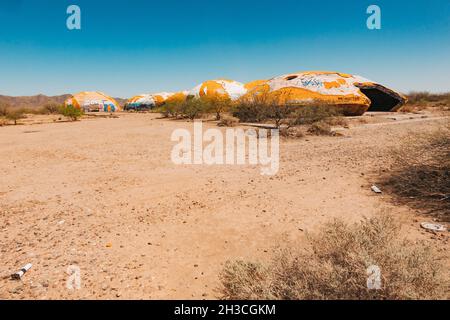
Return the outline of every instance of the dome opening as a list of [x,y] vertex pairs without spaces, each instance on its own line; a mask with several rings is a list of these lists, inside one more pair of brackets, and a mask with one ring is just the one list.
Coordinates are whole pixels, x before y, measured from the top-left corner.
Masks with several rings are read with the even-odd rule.
[[394,111],[397,106],[403,104],[403,99],[399,96],[380,86],[358,86],[363,94],[368,97],[371,102],[368,111],[385,112]]

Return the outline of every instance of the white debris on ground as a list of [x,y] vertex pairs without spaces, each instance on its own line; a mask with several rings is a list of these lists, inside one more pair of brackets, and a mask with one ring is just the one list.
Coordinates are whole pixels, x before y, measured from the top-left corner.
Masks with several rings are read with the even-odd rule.
[[447,230],[446,226],[445,226],[441,224],[437,224],[433,223],[423,222],[422,224],[421,222],[421,227],[427,230],[435,232],[444,232]]
[[382,192],[377,186],[373,185],[371,188],[372,191],[376,193],[382,193]]

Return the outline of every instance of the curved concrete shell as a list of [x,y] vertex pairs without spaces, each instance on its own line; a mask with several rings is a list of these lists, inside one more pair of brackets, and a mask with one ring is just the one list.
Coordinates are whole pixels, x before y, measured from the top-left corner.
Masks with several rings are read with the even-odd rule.
[[245,89],[248,91],[252,90],[261,85],[266,84],[268,80],[255,80],[250,82],[249,82],[244,85]]
[[251,99],[256,95],[267,95],[267,97],[281,104],[300,105],[327,105],[342,108],[343,113],[347,115],[361,115],[367,111],[397,111],[406,101],[406,97],[386,87],[372,81],[356,75],[334,72],[306,72],[287,74],[273,78],[264,83],[260,83],[252,88],[242,97]]
[[174,93],[174,94],[167,98],[165,102],[170,103],[177,102],[181,102],[185,101],[189,93],[189,91],[182,91],[180,92]]
[[210,97],[215,98],[220,97],[224,97],[228,98],[232,100],[236,100],[246,93],[247,91],[242,83],[236,81],[223,79],[217,80],[209,80],[202,83],[195,87],[189,91],[188,95],[201,98],[202,97]]
[[152,108],[156,105],[154,97],[150,94],[143,94],[132,97],[128,100],[125,106],[126,111],[127,110],[134,109],[147,109]]
[[129,99],[126,104],[125,109],[128,110],[145,109],[149,109],[163,105],[166,102],[172,99],[179,99],[181,93],[159,92],[160,93],[147,94],[143,94],[135,96]]
[[120,107],[118,103],[112,98],[100,92],[81,92],[74,95],[70,98],[65,101],[65,105],[68,106],[70,105],[75,107],[81,109],[86,112],[111,112],[120,111]]

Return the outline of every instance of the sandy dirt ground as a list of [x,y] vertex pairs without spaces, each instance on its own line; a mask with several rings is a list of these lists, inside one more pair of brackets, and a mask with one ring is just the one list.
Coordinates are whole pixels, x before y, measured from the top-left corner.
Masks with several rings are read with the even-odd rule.
[[[225,262],[230,259],[268,260],[276,246],[291,242],[301,246],[307,243],[306,234],[317,230],[324,223],[334,218],[341,218],[351,222],[387,211],[402,223],[402,232],[409,238],[427,240],[443,252],[449,249],[448,235],[437,237],[420,229],[419,222],[431,220],[406,207],[395,206],[386,194],[374,194],[370,188],[386,156],[400,141],[400,137],[416,132],[428,132],[450,120],[442,117],[392,114],[365,115],[366,123],[355,120],[349,129],[341,129],[342,137],[307,137],[296,140],[282,140],[280,144],[280,170],[276,176],[261,176],[259,166],[243,165],[228,166],[174,165],[169,157],[174,143],[169,140],[175,128],[192,129],[192,123],[159,119],[153,114],[122,114],[117,118],[92,118],[72,122],[0,127],[0,299],[179,299],[210,299],[218,297],[218,275]],[[65,286],[69,275],[66,270],[72,265],[79,266],[81,289],[71,291]],[[27,263],[32,263],[34,267],[19,281],[10,280],[9,275]],[[217,128],[212,122],[203,126]]]

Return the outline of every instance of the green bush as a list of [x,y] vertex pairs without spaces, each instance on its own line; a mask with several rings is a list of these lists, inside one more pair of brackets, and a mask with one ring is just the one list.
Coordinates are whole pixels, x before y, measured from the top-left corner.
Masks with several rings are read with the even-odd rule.
[[205,99],[197,98],[191,98],[184,101],[175,101],[166,103],[158,109],[165,117],[183,118],[187,118],[192,120],[201,117],[203,114],[210,113],[212,109],[210,101]]
[[211,108],[210,102],[203,99],[197,98],[191,98],[193,99],[188,99],[182,103],[181,111],[183,116],[192,120],[198,118],[203,114],[208,112]]
[[59,109],[59,113],[64,116],[68,118],[72,121],[76,121],[83,115],[83,111],[82,110],[71,105],[67,105],[69,106],[61,106]]
[[283,126],[287,128],[298,125],[311,124],[326,120],[331,120],[336,117],[341,117],[342,113],[336,108],[331,106],[299,105],[278,104],[267,100],[260,99],[259,101],[242,101],[237,104],[233,113],[235,117],[239,118],[241,122],[274,122],[277,128]]
[[242,122],[251,122],[258,123],[266,120],[266,114],[265,114],[263,109],[258,105],[254,103],[244,102],[242,102],[235,106],[233,113],[233,116],[237,118]]

